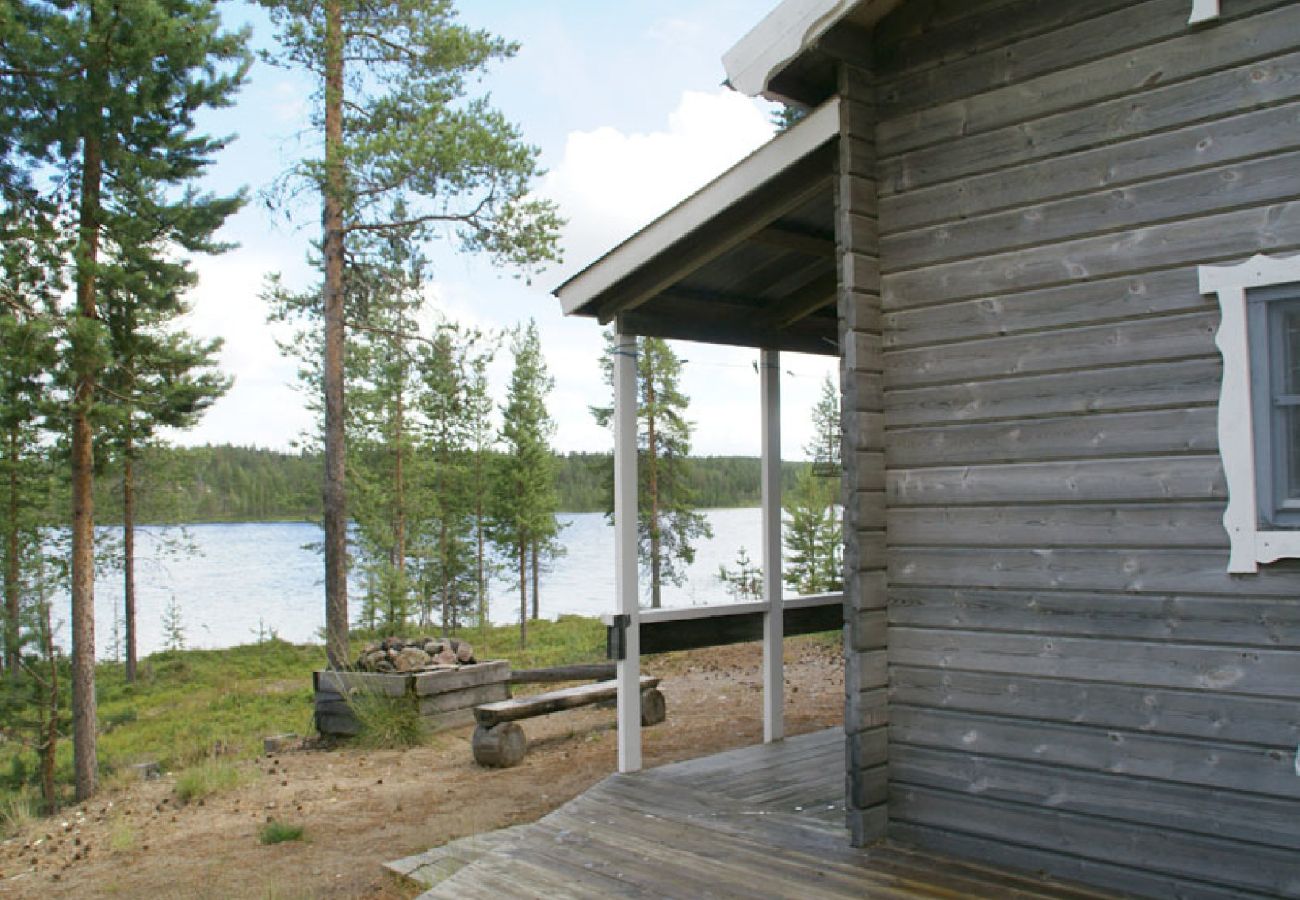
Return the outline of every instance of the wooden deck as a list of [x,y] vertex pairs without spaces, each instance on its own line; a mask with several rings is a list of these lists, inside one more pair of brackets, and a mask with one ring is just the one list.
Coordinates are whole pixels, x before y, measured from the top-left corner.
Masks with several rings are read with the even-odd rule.
[[390,870],[431,887],[423,898],[565,897],[786,898],[882,897],[903,898],[1099,898],[1097,893],[891,846],[851,849],[843,823],[843,735],[839,730],[829,730],[628,775],[614,775],[535,823],[470,838],[389,865]]

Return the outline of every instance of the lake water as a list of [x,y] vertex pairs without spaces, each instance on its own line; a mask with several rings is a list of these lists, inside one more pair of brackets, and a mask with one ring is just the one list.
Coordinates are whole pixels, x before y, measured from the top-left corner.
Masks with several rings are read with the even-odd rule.
[[[164,647],[163,614],[174,598],[188,647],[216,648],[252,642],[272,631],[282,639],[297,642],[316,641],[325,622],[321,555],[310,546],[323,539],[319,526],[301,523],[192,524],[185,529],[196,552],[176,556],[158,553],[163,528],[140,527],[137,539],[137,622],[141,657]],[[568,552],[541,576],[541,614],[548,619],[563,614],[597,615],[614,609],[613,529],[600,513],[561,514],[558,519],[567,525],[560,536]],[[733,565],[739,549],[745,546],[752,561],[760,557],[760,512],[758,508],[704,510],[714,537],[698,543],[696,557],[683,587],[665,586],[664,606],[680,606],[730,602],[730,598],[715,576],[720,565]],[[113,659],[113,621],[120,616],[123,594],[120,574],[109,574],[96,581],[96,641],[101,659]],[[491,587],[490,618],[496,625],[518,622],[518,592],[502,580]],[[65,596],[56,603],[55,620],[62,623],[59,642],[68,646],[69,604]],[[360,608],[360,592],[355,586],[349,599],[353,617]]]

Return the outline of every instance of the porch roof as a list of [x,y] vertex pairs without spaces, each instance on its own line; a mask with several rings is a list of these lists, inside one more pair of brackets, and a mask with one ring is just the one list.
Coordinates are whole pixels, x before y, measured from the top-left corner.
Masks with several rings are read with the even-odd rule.
[[837,355],[836,279],[832,178],[839,123],[838,99],[832,98],[815,111],[555,289],[565,314],[596,317],[603,323],[617,319],[623,333],[827,355]]

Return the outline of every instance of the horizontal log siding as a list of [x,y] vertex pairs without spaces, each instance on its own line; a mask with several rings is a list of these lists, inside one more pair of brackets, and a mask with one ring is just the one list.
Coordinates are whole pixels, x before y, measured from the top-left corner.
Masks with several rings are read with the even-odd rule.
[[1290,560],[1245,577],[1227,575],[1223,477],[1217,452],[1216,413],[1221,366],[1213,341],[1218,307],[1197,291],[1198,264],[1300,250],[1300,5],[1274,0],[1224,0],[1219,22],[1189,30],[1190,1],[915,0],[881,23],[875,33],[884,453],[888,607],[890,832],[897,839],[1138,893],[1168,896],[1300,896],[1300,782],[1294,767],[1300,732],[1300,563]]

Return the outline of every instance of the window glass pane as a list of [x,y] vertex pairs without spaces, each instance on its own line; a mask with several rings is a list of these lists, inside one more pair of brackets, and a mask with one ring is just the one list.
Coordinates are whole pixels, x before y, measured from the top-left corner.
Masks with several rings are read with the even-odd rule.
[[1283,392],[1289,394],[1300,394],[1300,308],[1293,306],[1283,312],[1281,319],[1281,339],[1283,354]]
[[1279,462],[1287,474],[1285,483],[1280,486],[1284,501],[1300,501],[1300,408],[1293,406],[1285,408],[1282,420],[1283,432],[1281,443],[1284,456]]

